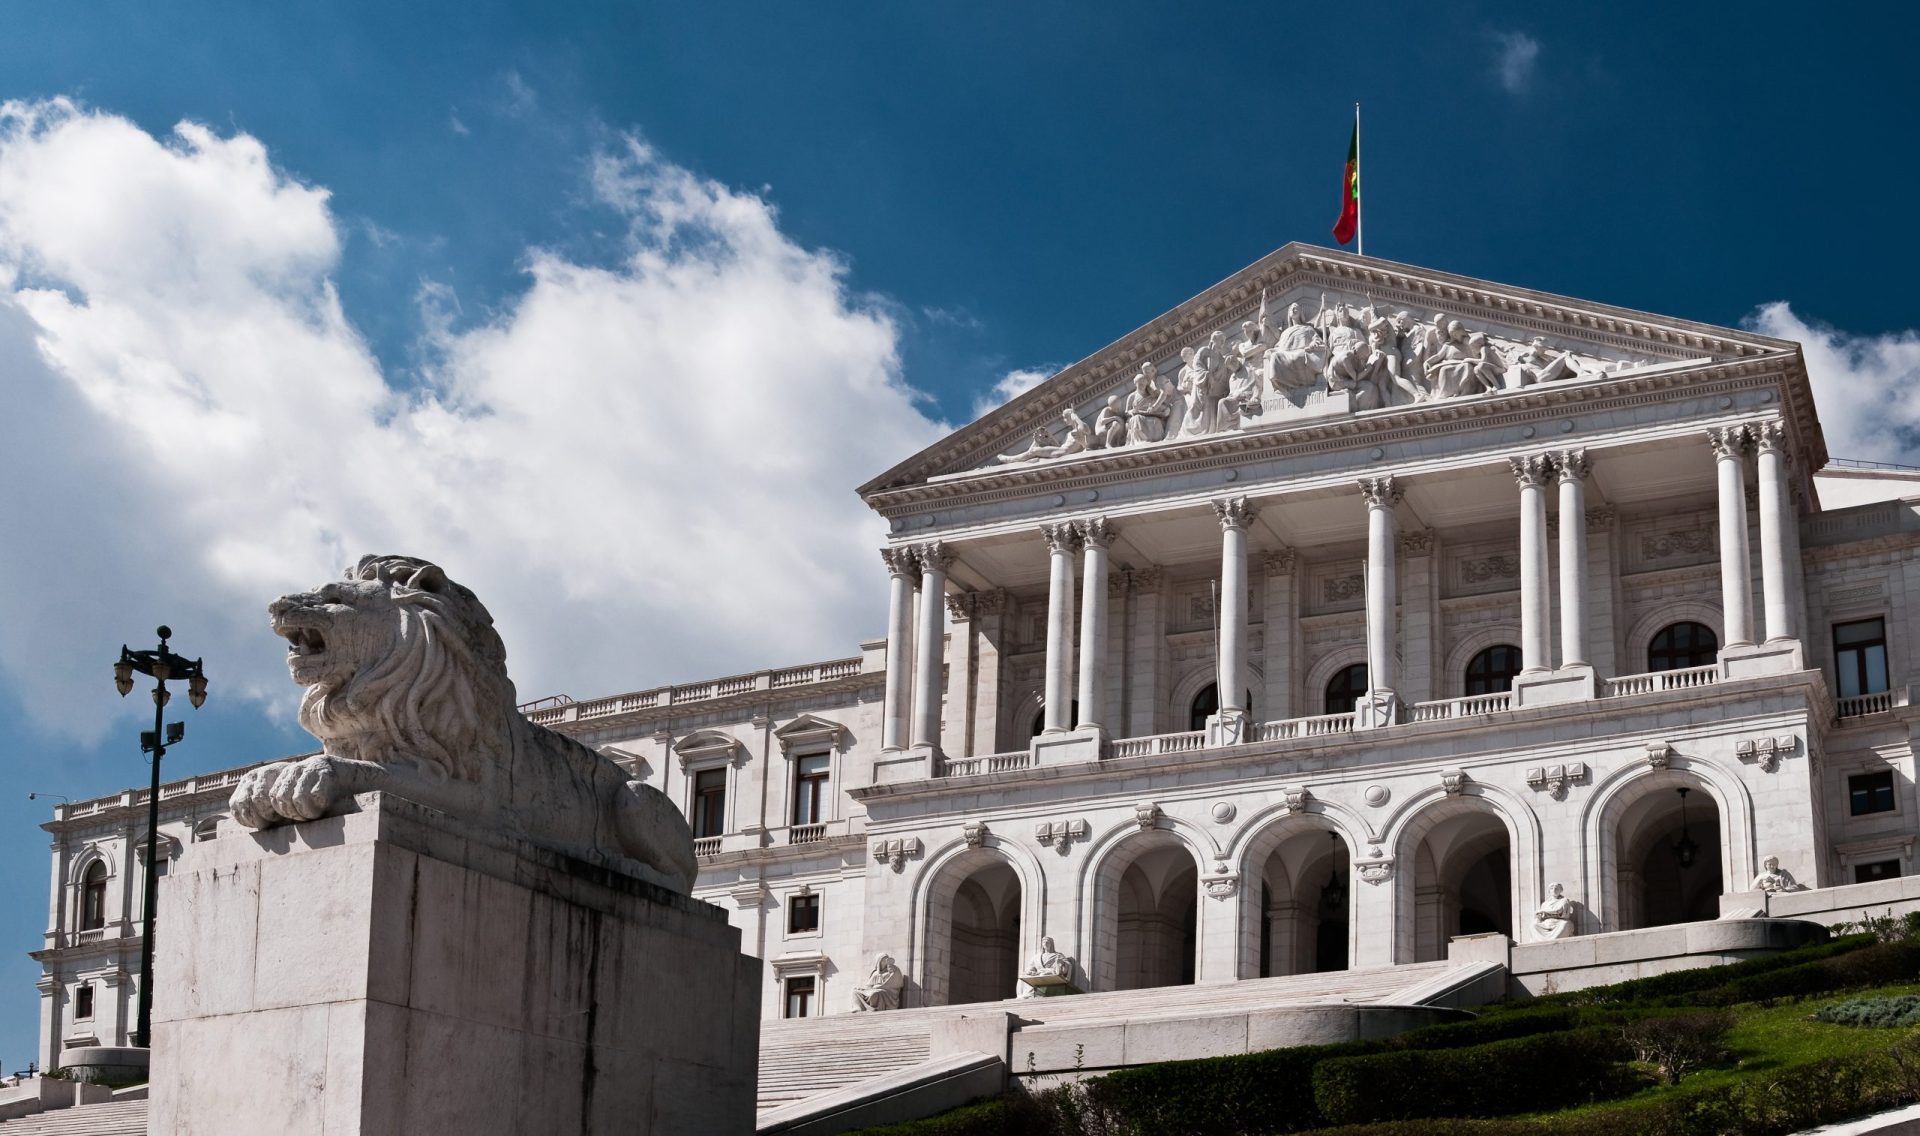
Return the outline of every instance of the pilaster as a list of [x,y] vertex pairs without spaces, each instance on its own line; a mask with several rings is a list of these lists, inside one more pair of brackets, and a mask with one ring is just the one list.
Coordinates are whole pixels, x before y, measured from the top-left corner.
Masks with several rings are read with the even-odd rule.
[[1263,625],[1263,685],[1258,707],[1258,717],[1272,722],[1294,718],[1293,691],[1300,657],[1298,639],[1298,556],[1296,550],[1288,548],[1266,553],[1261,559],[1265,574]]

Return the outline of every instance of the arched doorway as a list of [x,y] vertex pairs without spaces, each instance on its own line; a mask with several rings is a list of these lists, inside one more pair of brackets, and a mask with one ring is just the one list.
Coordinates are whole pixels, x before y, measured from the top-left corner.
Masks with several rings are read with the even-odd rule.
[[1178,837],[1165,829],[1152,829],[1127,837],[1101,864],[1096,892],[1097,931],[1100,949],[1092,979],[1095,990],[1136,989],[1193,983],[1196,971],[1199,892],[1199,869],[1192,850]]
[[1512,851],[1509,830],[1489,807],[1457,799],[1431,806],[1430,825],[1415,840],[1412,854],[1414,931],[1411,961],[1423,962],[1444,959],[1453,936],[1497,932],[1514,936]]
[[1646,778],[1630,802],[1619,809],[1614,835],[1617,917],[1612,923],[1621,930],[1718,918],[1723,884],[1723,828],[1718,804],[1699,782],[1671,771],[1665,775]]
[[964,852],[943,868],[928,896],[930,954],[925,986],[927,1004],[942,1005],[1002,1000],[1015,996],[1020,955],[1022,896],[1020,876],[1001,854],[983,847]]
[[1243,927],[1252,932],[1243,940],[1240,974],[1244,977],[1265,977],[1348,969],[1350,954],[1350,915],[1352,848],[1330,824],[1314,814],[1296,814],[1279,819],[1250,844],[1247,862],[1258,887],[1249,892],[1249,899],[1258,896],[1259,910],[1245,913]]

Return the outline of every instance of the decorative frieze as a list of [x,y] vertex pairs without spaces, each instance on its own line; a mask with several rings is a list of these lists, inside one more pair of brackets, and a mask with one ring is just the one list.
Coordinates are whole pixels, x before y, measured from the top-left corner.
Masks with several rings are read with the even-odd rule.
[[1796,735],[1784,734],[1775,736],[1766,736],[1754,739],[1740,739],[1735,742],[1735,754],[1741,761],[1756,764],[1763,772],[1772,773],[1778,770],[1780,761],[1797,750],[1798,740]]
[[922,843],[918,837],[899,837],[874,841],[872,848],[873,859],[877,863],[886,863],[896,874],[902,871],[908,859],[918,859],[923,853]]
[[1320,582],[1322,602],[1329,606],[1365,600],[1364,573],[1355,572],[1350,574],[1323,577]]
[[1529,786],[1537,791],[1544,791],[1557,800],[1565,799],[1569,785],[1585,781],[1589,774],[1587,766],[1582,761],[1526,768],[1525,778]]
[[1471,585],[1517,579],[1520,571],[1520,562],[1517,554],[1497,553],[1492,555],[1478,558],[1464,559],[1459,562],[1460,577],[1463,583]]
[[1643,534],[1639,546],[1641,560],[1648,562],[1686,557],[1693,559],[1717,556],[1717,535],[1710,529],[1700,529]]

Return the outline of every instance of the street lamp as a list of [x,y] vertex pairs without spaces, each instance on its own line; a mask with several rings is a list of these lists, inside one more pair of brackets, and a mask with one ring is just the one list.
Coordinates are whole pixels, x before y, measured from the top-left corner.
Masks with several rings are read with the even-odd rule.
[[167,649],[172,630],[164,624],[157,629],[159,648],[148,651],[131,651],[124,645],[114,668],[115,687],[123,698],[133,690],[135,671],[157,680],[151,694],[155,709],[154,730],[140,732],[142,752],[152,754],[143,909],[143,933],[136,1028],[131,1042],[138,1047],[150,1047],[154,926],[157,891],[157,843],[162,762],[167,746],[181,744],[185,734],[184,722],[163,723],[164,709],[172,696],[165,686],[170,679],[186,679],[190,704],[197,710],[205,701],[207,685],[201,659],[185,659]]

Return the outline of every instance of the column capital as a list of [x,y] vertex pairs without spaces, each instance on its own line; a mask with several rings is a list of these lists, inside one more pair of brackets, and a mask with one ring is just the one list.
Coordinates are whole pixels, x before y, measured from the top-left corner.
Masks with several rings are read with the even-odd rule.
[[1095,517],[1074,522],[1075,529],[1083,545],[1104,550],[1109,548],[1112,542],[1117,536],[1117,529],[1106,517]]
[[1770,452],[1786,456],[1787,452],[1785,425],[1781,419],[1771,419],[1750,426],[1749,430],[1758,450],[1763,453]]
[[1717,460],[1739,459],[1750,446],[1752,433],[1745,424],[1736,424],[1727,426],[1712,428],[1707,431],[1707,437]]
[[1508,460],[1519,488],[1544,487],[1552,473],[1553,465],[1551,458],[1546,452],[1526,455],[1510,456]]
[[1265,553],[1262,559],[1263,569],[1268,576],[1291,574],[1295,571],[1298,558],[1297,551],[1292,548],[1285,548]]
[[1041,533],[1051,553],[1072,553],[1078,549],[1080,540],[1076,525],[1072,522],[1047,523],[1041,526]]
[[1136,569],[1130,573],[1130,581],[1133,590],[1137,592],[1158,591],[1164,579],[1164,569],[1156,565],[1141,569]]
[[1432,530],[1422,529],[1400,534],[1398,538],[1399,551],[1411,555],[1426,555],[1431,553],[1434,547],[1435,536]]
[[1611,506],[1590,508],[1585,511],[1585,518],[1586,526],[1589,531],[1601,531],[1610,527],[1617,517],[1617,510]]
[[904,546],[881,548],[879,552],[889,576],[912,578],[918,574],[919,568],[917,553],[912,547]]
[[1404,494],[1404,490],[1392,475],[1360,478],[1357,483],[1364,500],[1369,509],[1385,508],[1389,509],[1400,502]]
[[1210,502],[1223,530],[1244,529],[1249,526],[1258,512],[1258,506],[1242,496],[1229,498],[1215,499]]
[[1586,449],[1568,449],[1552,452],[1549,456],[1558,474],[1559,481],[1563,483],[1583,481],[1589,474],[1589,463]]
[[950,549],[942,541],[932,541],[915,546],[915,554],[922,572],[935,572],[946,573],[954,558]]
[[949,593],[944,598],[949,616],[956,622],[970,621],[978,609],[979,593],[967,592],[963,593]]

